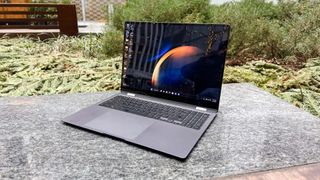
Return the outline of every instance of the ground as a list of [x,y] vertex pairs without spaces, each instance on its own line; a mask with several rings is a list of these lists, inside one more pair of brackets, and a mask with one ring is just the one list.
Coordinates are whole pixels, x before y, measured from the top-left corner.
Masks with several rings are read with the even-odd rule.
[[[25,96],[55,94],[65,93],[88,92],[115,90],[119,89],[121,69],[121,56],[112,58],[102,55],[101,50],[101,43],[99,37],[93,36],[79,38],[71,38],[63,37],[56,39],[51,39],[44,41],[33,40],[25,38],[8,39],[4,38],[0,39],[0,96]],[[224,83],[250,82],[267,91],[283,99],[320,117],[320,58],[309,59],[305,66],[298,71],[262,61],[253,61],[241,66],[227,66],[225,70]]]

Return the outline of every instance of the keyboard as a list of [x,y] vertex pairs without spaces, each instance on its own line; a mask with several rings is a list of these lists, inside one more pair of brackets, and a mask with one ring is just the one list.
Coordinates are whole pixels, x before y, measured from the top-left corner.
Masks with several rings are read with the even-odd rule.
[[143,116],[166,122],[171,123],[182,126],[195,129],[197,130],[201,128],[201,127],[208,118],[209,114],[199,112],[167,105],[162,104],[129,97],[123,96],[116,96],[98,105],[110,108]]

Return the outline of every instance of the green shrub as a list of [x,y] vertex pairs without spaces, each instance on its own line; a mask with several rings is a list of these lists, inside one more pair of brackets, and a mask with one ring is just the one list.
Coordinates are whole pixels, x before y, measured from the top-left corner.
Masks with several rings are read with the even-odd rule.
[[232,29],[231,43],[230,44],[229,53],[231,56],[240,57],[251,55],[256,57],[275,58],[283,59],[288,56],[293,56],[297,57],[297,60],[302,60],[304,61],[310,58],[320,56],[320,50],[319,46],[320,42],[319,36],[320,36],[320,2],[303,1],[299,2],[289,1],[280,1],[278,5],[267,3],[263,0],[243,0],[240,2],[229,3],[221,6],[214,6],[211,9],[211,17],[210,22],[227,23],[231,25]]
[[131,0],[123,5],[116,6],[115,12],[112,18],[112,22],[116,29],[122,31],[125,20],[160,22],[183,22],[206,23],[223,23],[230,24],[232,29],[228,54],[230,59],[241,60],[245,61],[258,58],[267,59],[276,59],[281,64],[287,64],[286,59],[294,59],[293,64],[304,62],[308,59],[320,56],[320,50],[319,46],[320,42],[320,15],[320,2],[316,1],[297,1],[280,0],[278,4],[274,4],[261,0],[243,0],[239,2],[232,2],[224,4],[220,6],[214,5],[209,5],[207,0],[178,0],[174,1],[168,0]]
[[112,17],[112,24],[115,28],[108,29],[106,32],[105,37],[104,51],[107,56],[113,56],[120,55],[122,51],[123,35],[122,30],[123,32],[124,21],[137,21],[160,22],[205,22],[209,17],[208,4],[208,0],[195,0],[191,1],[185,0],[179,0],[175,1],[165,0],[160,1],[156,0],[131,0],[123,5],[119,5],[115,6],[115,11]]
[[185,0],[177,0],[173,1],[169,0],[129,0],[125,5],[116,6],[115,12],[113,16],[113,25],[119,30],[123,30],[124,21],[130,21],[128,20],[137,21],[163,22],[205,22],[209,17],[208,4],[208,0],[191,0],[193,1]]
[[263,0],[244,0],[240,2],[234,2],[225,4],[221,6],[212,6],[210,10],[210,17],[209,22],[214,23],[225,23],[230,24],[232,29],[231,38],[231,42],[229,48],[229,55],[233,56],[237,55],[248,54],[263,54],[269,56],[275,56],[276,55],[268,51],[268,53],[264,52],[272,42],[271,39],[269,43],[267,38],[274,39],[271,27],[273,25],[271,21],[274,21],[279,13],[279,8],[275,6],[271,3],[267,3]]
[[121,55],[122,51],[123,43],[123,32],[112,28],[113,29],[108,29],[105,34],[103,40],[104,38],[103,50],[104,54],[108,57],[113,57]]
[[285,3],[280,3],[279,5],[281,8],[282,15],[280,23],[286,30],[286,34],[283,38],[283,52],[286,56],[290,55],[294,55],[305,60],[311,58],[320,56],[320,50],[319,46],[320,42],[320,1],[302,1],[299,3],[295,2]]

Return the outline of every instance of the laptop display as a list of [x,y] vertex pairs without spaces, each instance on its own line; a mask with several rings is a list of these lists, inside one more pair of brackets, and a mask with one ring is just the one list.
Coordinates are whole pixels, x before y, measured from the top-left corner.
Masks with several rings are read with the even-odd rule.
[[225,25],[191,24],[176,24],[156,23],[134,22],[126,22],[124,33],[123,75],[121,85],[122,90],[143,93],[153,96],[165,98],[211,108],[218,109],[219,101],[221,90],[223,73],[229,34],[229,26]]

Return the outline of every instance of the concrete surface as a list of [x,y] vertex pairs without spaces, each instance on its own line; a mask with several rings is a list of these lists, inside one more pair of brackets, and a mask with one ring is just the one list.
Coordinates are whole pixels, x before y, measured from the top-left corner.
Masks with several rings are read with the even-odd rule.
[[230,84],[223,86],[223,92],[220,113],[186,161],[182,162],[160,154],[153,152],[107,137],[65,125],[61,122],[62,118],[80,109],[109,96],[109,93],[79,94],[72,94],[34,97],[0,98],[0,179],[12,178],[17,179],[108,179],[120,178],[129,179],[153,178],[157,179],[196,178],[208,178],[225,176],[311,163],[320,161],[320,120],[312,115],[293,106],[250,84]]

